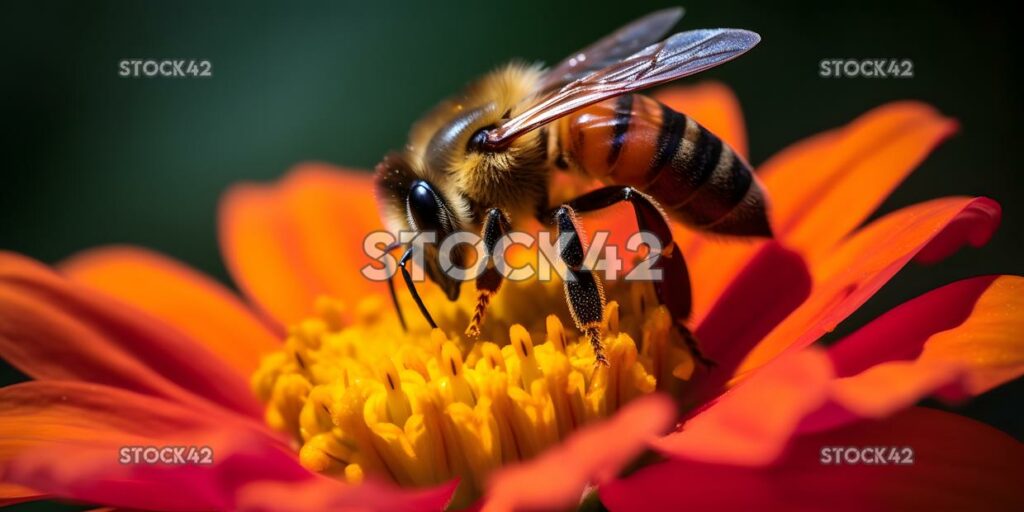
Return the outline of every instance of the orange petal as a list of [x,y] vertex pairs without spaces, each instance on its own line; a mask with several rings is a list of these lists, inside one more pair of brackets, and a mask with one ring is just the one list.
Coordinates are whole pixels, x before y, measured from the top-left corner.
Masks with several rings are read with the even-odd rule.
[[31,455],[32,451],[55,443],[64,445],[101,443],[116,443],[128,445],[133,441],[158,440],[180,432],[212,426],[214,419],[200,414],[184,405],[160,398],[103,385],[72,381],[31,381],[0,388],[0,461],[6,462],[19,455]]
[[824,352],[809,349],[799,353],[788,355],[763,368],[750,378],[723,395],[684,424],[682,429],[654,442],[653,446],[666,455],[699,461],[752,466],[768,464],[778,457],[804,417],[824,404],[827,396],[827,385],[832,376],[831,363]]
[[[831,330],[865,302],[921,250],[928,247],[933,251],[949,252],[965,243],[976,245],[987,242],[999,222],[1000,212],[998,204],[986,198],[946,198],[923,203],[897,211],[878,220],[861,230],[811,268],[814,287],[809,298],[752,350],[738,370],[741,374],[761,365],[787,350],[797,350],[812,343]],[[955,227],[950,234],[943,231],[951,225]]]
[[759,173],[769,193],[772,224],[776,234],[787,246],[804,252],[812,261],[827,254],[833,246],[864,221],[888,196],[928,155],[937,145],[956,131],[957,123],[924,104],[913,102],[898,102],[879,107],[861,116],[847,126],[812,137],[791,146],[760,166]]
[[[880,422],[863,421],[838,430],[797,438],[777,463],[765,468],[736,467],[678,460],[648,466],[623,479],[601,486],[601,502],[611,510],[834,510],[849,511],[874,510],[1021,510],[1024,506],[1024,446],[1009,436],[986,425],[945,412],[916,408]],[[822,449],[828,447],[910,447],[913,451],[913,464],[822,464]]]
[[483,510],[490,511],[569,509],[578,504],[584,489],[589,483],[608,481],[627,463],[640,453],[651,439],[669,427],[673,419],[674,406],[664,396],[652,395],[635,400],[618,412],[613,418],[575,433],[563,444],[548,450],[534,460],[500,470],[489,482]]
[[78,380],[109,385],[170,399],[204,409],[220,409],[213,404],[259,419],[262,409],[250,392],[247,381],[204,347],[175,329],[143,312],[101,296],[94,291],[60,276],[41,264],[13,253],[0,253],[0,357],[30,376],[42,380]]
[[228,267],[241,289],[273,319],[284,325],[293,324],[313,313],[315,298],[326,293],[351,305],[368,293],[383,292],[385,284],[366,280],[358,270],[371,261],[363,253],[363,238],[373,231],[381,229],[370,174],[345,171],[325,164],[303,164],[294,169],[278,183],[271,185],[242,184],[232,187],[223,198],[220,209],[220,242]]
[[710,81],[688,86],[676,86],[663,89],[655,93],[653,97],[676,111],[686,114],[717,135],[737,152],[746,158],[748,156],[747,137],[743,114],[738,99],[729,87],[719,82]]
[[[171,510],[233,509],[236,489],[252,481],[275,479],[298,481],[315,477],[301,467],[286,445],[260,425],[225,415],[216,415],[167,400],[100,385],[68,381],[26,382],[0,389],[0,472],[5,482],[34,489],[54,497],[136,509]],[[200,464],[201,452],[188,459],[164,459],[162,463],[134,462],[125,447],[163,447],[167,446],[210,447],[209,462]]]
[[204,345],[238,371],[244,379],[248,379],[259,363],[260,357],[280,346],[279,338],[263,324],[229,291],[211,279],[171,259],[145,249],[128,247],[111,247],[90,250],[75,256],[62,264],[60,270],[71,279],[132,305],[170,324]]
[[[1004,276],[976,278],[955,283],[902,305],[835,345],[826,359],[818,350],[789,353],[758,369],[687,422],[681,432],[673,433],[654,444],[666,454],[698,461],[743,465],[765,465],[775,460],[795,433],[829,429],[866,417],[878,418],[888,416],[935,392],[953,398],[975,395],[1024,374],[1024,343],[1019,334],[1024,328],[1024,277]],[[765,402],[773,406],[764,410]]]
[[843,411],[832,411],[828,424],[837,423],[844,412],[863,417],[881,417],[908,406],[936,391],[945,398],[955,400],[977,395],[1024,374],[1024,278],[1016,276],[987,276],[956,282],[923,295],[890,311],[833,346],[829,351],[839,378],[830,385],[833,400],[843,407]]

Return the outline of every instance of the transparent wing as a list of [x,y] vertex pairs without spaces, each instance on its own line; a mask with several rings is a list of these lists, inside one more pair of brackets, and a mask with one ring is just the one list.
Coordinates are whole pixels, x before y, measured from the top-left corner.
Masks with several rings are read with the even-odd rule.
[[628,24],[590,45],[574,53],[547,72],[541,86],[541,90],[548,90],[554,87],[558,87],[618,61],[649,45],[660,41],[679,20],[685,12],[680,6],[651,13]]
[[488,132],[486,146],[500,149],[519,136],[582,108],[607,99],[647,88],[706,70],[737,57],[750,49],[760,41],[760,36],[753,32],[736,29],[705,29],[678,33],[659,43],[649,46],[625,59],[573,81],[544,97],[532,107]]

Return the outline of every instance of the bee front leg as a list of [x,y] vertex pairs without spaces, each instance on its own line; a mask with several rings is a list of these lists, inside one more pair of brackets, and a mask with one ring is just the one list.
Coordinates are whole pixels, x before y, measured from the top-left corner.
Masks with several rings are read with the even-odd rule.
[[[398,299],[394,284],[394,280],[395,274],[391,274],[387,280],[388,290],[398,317],[403,332],[408,330],[406,321]],[[390,244],[384,248],[384,253],[389,253],[395,249],[399,248],[403,245],[397,241]],[[391,271],[390,266],[387,270]],[[387,263],[391,263],[389,259]]]
[[[609,365],[604,355],[601,333],[605,303],[604,289],[600,278],[583,265],[585,258],[585,241],[573,208],[567,205],[557,208],[553,214],[558,236],[557,240],[559,256],[567,266],[570,273],[564,282],[564,289],[568,306],[577,328],[587,337],[593,348],[597,365]],[[564,240],[562,235],[567,233],[573,235]]]
[[474,338],[480,336],[480,330],[487,307],[492,296],[496,294],[502,283],[504,276],[496,269],[493,259],[493,254],[498,241],[511,231],[511,223],[507,215],[501,210],[497,208],[491,208],[486,213],[481,235],[486,259],[486,268],[476,280],[477,302],[471,321],[465,332],[467,336]]
[[[412,296],[425,320],[427,321],[431,328],[437,328],[436,324],[426,307],[416,288],[415,283],[407,266],[413,255],[414,247],[408,247],[399,262],[399,267],[402,273],[403,278],[409,291]],[[393,285],[389,279],[389,286],[391,289],[392,297],[395,298]],[[405,328],[404,318],[399,308],[399,315]],[[398,307],[397,298],[394,304]]]
[[[591,191],[568,202],[567,206],[576,211],[583,213],[599,210],[621,202],[629,202],[633,207],[639,229],[654,234],[663,245],[658,263],[662,271],[662,279],[653,282],[655,293],[659,301],[668,309],[675,327],[695,358],[706,366],[713,366],[714,362],[703,355],[699,348],[695,338],[685,324],[685,320],[689,317],[692,306],[690,279],[683,254],[674,241],[668,218],[654,199],[648,195],[630,186],[609,186]],[[564,204],[558,211],[566,207]]]

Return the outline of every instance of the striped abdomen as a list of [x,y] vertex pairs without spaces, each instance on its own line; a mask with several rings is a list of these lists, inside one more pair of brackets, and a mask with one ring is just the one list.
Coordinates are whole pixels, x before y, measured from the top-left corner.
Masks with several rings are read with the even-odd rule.
[[626,95],[588,107],[561,120],[558,143],[571,160],[590,176],[605,182],[633,186],[653,196],[672,217],[696,228],[723,234],[746,236],[771,236],[762,188],[746,162],[715,135],[690,118],[648,97],[637,95]]

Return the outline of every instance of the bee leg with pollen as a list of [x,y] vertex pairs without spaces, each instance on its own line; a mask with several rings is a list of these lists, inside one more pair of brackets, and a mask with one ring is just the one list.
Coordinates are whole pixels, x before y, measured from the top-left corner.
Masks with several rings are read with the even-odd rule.
[[[559,256],[569,269],[564,282],[564,290],[571,315],[577,327],[589,340],[595,353],[596,365],[608,366],[603,350],[601,328],[604,319],[605,299],[603,285],[599,277],[583,266],[586,252],[584,234],[578,222],[573,208],[567,205],[562,205],[553,213],[557,234],[557,246]],[[562,234],[569,234],[573,236],[564,239]]]
[[465,332],[468,337],[475,338],[480,335],[480,329],[486,310],[491,298],[498,290],[503,280],[503,276],[497,269],[492,257],[496,246],[500,239],[511,231],[511,223],[507,215],[498,208],[491,208],[486,212],[482,233],[483,246],[486,259],[486,268],[476,280],[477,301],[471,321]]
[[662,271],[662,279],[653,281],[654,290],[658,299],[668,310],[673,320],[673,324],[696,360],[707,366],[714,366],[714,362],[703,355],[698,346],[696,339],[684,323],[689,316],[692,306],[690,279],[683,254],[674,241],[667,216],[655,200],[650,196],[630,186],[607,186],[584,194],[568,202],[567,205],[580,213],[595,211],[626,201],[632,204],[639,229],[651,233],[663,244],[657,264]]

